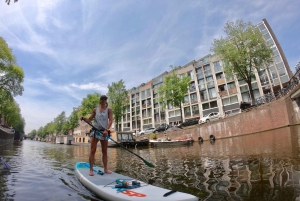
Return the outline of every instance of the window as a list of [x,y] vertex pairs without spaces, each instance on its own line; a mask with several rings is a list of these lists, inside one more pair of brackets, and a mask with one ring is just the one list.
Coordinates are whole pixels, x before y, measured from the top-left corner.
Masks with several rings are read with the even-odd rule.
[[234,82],[229,83],[227,85],[228,89],[232,89],[236,88],[236,86]]
[[217,73],[216,75],[216,79],[220,79],[224,78],[224,74],[222,73]]
[[202,85],[198,85],[199,89],[199,91],[205,90],[206,88],[205,89],[205,84],[200,84]]
[[188,73],[187,71],[187,76],[190,77],[191,81],[192,80],[194,79],[193,72],[194,71],[189,71]]
[[206,76],[206,81],[208,82],[213,80],[213,77],[212,76],[208,76],[207,78]]
[[204,66],[203,67],[204,71],[209,70],[210,69],[210,65],[209,64]]
[[265,24],[261,24],[260,26],[259,24],[259,29],[262,30],[266,29],[264,25]]
[[145,91],[142,91],[141,93],[142,99],[145,99]]
[[286,70],[283,68],[278,71],[278,72],[280,76],[282,76],[286,74]]
[[277,56],[275,56],[274,59],[275,63],[277,63],[282,62],[282,61],[279,55]]
[[198,94],[194,93],[190,95],[192,105],[194,103],[195,103],[199,102],[197,100],[197,95]]
[[248,86],[246,85],[241,87],[240,86],[240,90],[243,94],[243,92],[248,92],[249,90],[248,91]]
[[238,102],[238,100],[237,96],[231,96],[233,97],[225,98],[222,100],[224,106],[236,103]]
[[198,103],[197,105],[193,105],[192,107],[192,111],[193,115],[199,115],[199,108]]
[[190,92],[192,92],[196,90],[195,84],[196,83],[192,82],[189,87]]
[[147,89],[147,98],[150,97],[151,97],[150,89]]
[[199,79],[204,78],[204,74],[202,72],[198,74],[197,75],[198,80]]
[[208,100],[207,92],[208,91],[204,90],[200,92],[200,95],[201,101],[205,101]]
[[184,103],[189,103],[189,96],[185,96],[184,99]]
[[276,66],[278,70],[284,67],[283,62],[279,62],[281,63],[276,64]]
[[213,63],[215,72],[221,71],[222,69],[222,68],[219,61]]
[[204,78],[200,79],[198,81],[199,85],[200,84],[204,83]]
[[184,114],[186,117],[190,117],[191,115],[190,107],[185,107],[184,110]]
[[219,91],[223,91],[227,90],[227,86],[225,85],[220,85],[219,86],[218,85]]
[[245,80],[238,80],[240,86],[241,85],[246,84]]
[[202,67],[200,67],[196,69],[196,73],[202,72]]
[[202,104],[203,111],[204,110],[212,108],[218,107],[217,102],[218,101],[213,101],[209,103],[206,103]]
[[207,83],[207,88],[210,88],[215,87],[214,82],[215,81],[212,81]]
[[266,41],[270,39],[271,37],[269,33],[268,33],[264,35],[264,37]]
[[212,75],[212,74],[211,70],[207,70],[209,71],[205,71],[205,76],[207,77]]
[[210,99],[216,98],[216,91],[215,87],[208,89],[208,91]]
[[250,97],[248,92],[245,92],[241,94],[242,96],[243,103],[244,102],[250,102]]

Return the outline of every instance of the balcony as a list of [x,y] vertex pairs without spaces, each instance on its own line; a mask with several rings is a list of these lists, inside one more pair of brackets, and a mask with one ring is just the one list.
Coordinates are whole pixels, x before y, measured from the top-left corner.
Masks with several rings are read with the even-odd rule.
[[225,83],[225,78],[221,78],[217,80],[217,84],[219,84],[217,85]]
[[230,95],[233,94],[237,93],[237,88],[231,88],[233,89],[229,89],[229,93]]
[[219,94],[221,97],[224,96],[228,96],[228,94],[227,90],[223,91],[220,91]]
[[142,108],[146,108],[146,104],[142,104]]
[[191,104],[199,103],[198,102],[198,100],[196,99],[191,99]]

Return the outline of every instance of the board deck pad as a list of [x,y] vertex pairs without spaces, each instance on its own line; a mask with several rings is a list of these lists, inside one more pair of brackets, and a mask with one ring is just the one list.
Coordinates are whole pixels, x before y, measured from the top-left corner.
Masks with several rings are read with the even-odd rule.
[[[89,163],[85,162],[77,162],[75,166],[75,172],[77,177],[82,184],[89,190],[101,198],[105,200],[129,200],[136,201],[134,200],[145,201],[183,201],[196,201],[199,199],[192,195],[158,187],[148,184],[142,181],[137,180],[130,177],[126,176],[113,172],[110,174],[105,174],[103,168],[98,166],[93,167],[94,172],[94,176],[89,176]],[[116,188],[116,186],[121,186],[115,181],[122,180],[128,182],[129,186],[126,187]]]

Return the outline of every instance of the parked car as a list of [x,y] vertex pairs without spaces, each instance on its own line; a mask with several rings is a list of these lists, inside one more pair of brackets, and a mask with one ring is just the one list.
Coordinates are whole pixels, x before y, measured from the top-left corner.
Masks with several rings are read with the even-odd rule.
[[147,128],[139,132],[138,135],[139,136],[146,134],[148,134],[153,133],[153,132],[155,128],[150,127],[152,128]]
[[169,125],[167,124],[161,124],[161,125],[154,129],[153,132],[154,133],[162,132],[167,130],[169,127]]
[[184,122],[176,126],[180,128],[187,126],[189,126],[193,125],[198,124],[198,120],[194,119],[189,119]]
[[199,120],[199,124],[206,123],[211,122],[209,121],[217,120],[221,118],[220,114],[217,112],[213,112],[203,117]]

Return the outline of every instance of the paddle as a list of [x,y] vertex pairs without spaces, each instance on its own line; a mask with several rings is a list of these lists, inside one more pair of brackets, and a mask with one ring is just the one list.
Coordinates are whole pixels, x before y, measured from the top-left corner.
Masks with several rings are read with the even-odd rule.
[[[121,144],[117,142],[109,136],[108,135],[108,139],[112,140],[112,141],[124,149],[138,157],[149,167],[155,167],[154,165],[144,159],[140,156],[131,151],[125,147]],[[101,132],[99,129],[95,128],[92,124],[88,122],[84,119],[82,119],[94,129],[100,132]]]
[[5,169],[10,169],[11,168],[9,164],[7,164],[5,160],[1,157],[0,158],[1,162],[2,162]]

